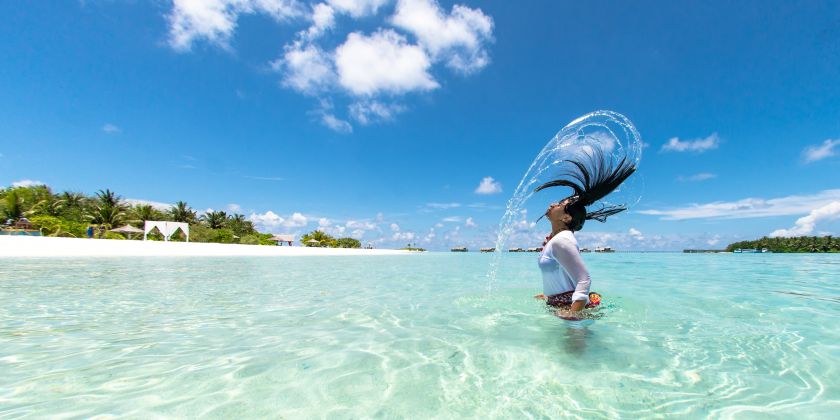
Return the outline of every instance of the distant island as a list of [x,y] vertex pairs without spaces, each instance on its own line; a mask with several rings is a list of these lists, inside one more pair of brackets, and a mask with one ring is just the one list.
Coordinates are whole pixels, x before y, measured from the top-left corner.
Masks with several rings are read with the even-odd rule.
[[[130,203],[109,189],[100,190],[92,197],[78,192],[66,191],[55,194],[45,184],[35,186],[0,188],[0,221],[4,226],[0,234],[33,234],[42,236],[88,238],[88,228],[93,226],[94,237],[104,239],[143,239],[143,234],[119,233],[111,230],[126,225],[141,229],[146,221],[167,221],[188,223],[190,232],[189,242],[259,245],[276,245],[280,242],[293,242],[293,235],[283,235],[283,239],[270,233],[258,232],[253,223],[242,214],[228,214],[223,211],[209,211],[200,215],[185,202],[181,201],[165,209],[157,208],[149,204],[140,202]],[[299,240],[302,245],[310,247],[351,248],[361,248],[361,242],[354,238],[335,238],[322,231],[317,230],[304,234]],[[163,236],[156,229],[147,235],[149,240],[163,240]],[[183,231],[170,237],[172,241],[185,241]]]
[[799,237],[777,237],[775,238],[763,237],[757,240],[736,242],[728,245],[724,251],[731,252],[737,249],[766,249],[774,253],[840,253],[840,238],[829,236],[818,237],[814,236],[803,236]]

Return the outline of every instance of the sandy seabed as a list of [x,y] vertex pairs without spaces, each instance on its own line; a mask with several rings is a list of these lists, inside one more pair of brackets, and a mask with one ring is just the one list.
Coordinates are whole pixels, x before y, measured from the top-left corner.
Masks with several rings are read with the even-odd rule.
[[415,253],[409,251],[382,249],[356,249],[322,248],[295,246],[269,246],[205,243],[166,242],[158,241],[123,240],[64,238],[21,236],[0,236],[0,258],[5,257],[109,257],[132,256],[173,256],[182,257],[195,256],[199,257],[208,256],[317,256],[382,255],[404,255]]

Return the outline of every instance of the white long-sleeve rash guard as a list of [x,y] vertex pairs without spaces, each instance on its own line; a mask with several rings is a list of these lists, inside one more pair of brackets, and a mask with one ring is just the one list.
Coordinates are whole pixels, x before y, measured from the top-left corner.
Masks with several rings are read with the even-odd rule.
[[576,239],[571,231],[561,231],[552,238],[545,246],[539,257],[539,266],[542,272],[543,279],[544,293],[547,296],[573,291],[572,301],[582,300],[589,304],[590,276],[581,257]]

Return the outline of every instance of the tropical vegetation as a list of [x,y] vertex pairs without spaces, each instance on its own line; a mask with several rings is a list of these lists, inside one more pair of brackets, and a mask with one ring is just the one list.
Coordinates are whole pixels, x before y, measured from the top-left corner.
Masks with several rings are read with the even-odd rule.
[[726,251],[730,252],[736,249],[763,249],[765,248],[774,253],[840,253],[840,238],[829,236],[818,237],[814,236],[802,236],[798,237],[778,237],[774,238],[764,237],[760,239],[751,241],[744,241],[733,243],[727,246]]
[[361,244],[359,240],[350,237],[336,238],[320,230],[316,230],[302,235],[300,241],[303,245],[311,247],[351,248],[360,248]]
[[[89,226],[101,227],[108,230],[128,224],[142,229],[145,221],[152,220],[184,222],[190,224],[190,241],[201,242],[234,243],[257,245],[274,245],[271,234],[258,232],[253,223],[242,214],[228,214],[223,211],[210,211],[201,216],[185,202],[179,201],[169,209],[160,209],[145,203],[130,204],[111,189],[99,190],[92,196],[70,191],[55,194],[46,185],[0,188],[0,218],[8,224],[24,217],[45,236],[72,237],[86,237],[86,231]],[[105,238],[116,239],[127,239],[121,234],[106,231]],[[163,240],[162,235],[155,231],[148,236],[150,240]],[[170,240],[185,240],[184,235],[178,232]],[[143,235],[134,235],[131,239],[141,239]]]

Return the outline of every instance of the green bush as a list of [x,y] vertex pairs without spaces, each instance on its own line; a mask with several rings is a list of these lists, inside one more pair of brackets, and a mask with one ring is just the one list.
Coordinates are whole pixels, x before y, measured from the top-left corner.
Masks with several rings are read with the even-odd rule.
[[340,248],[360,248],[361,244],[359,240],[352,238],[346,237],[344,238],[340,238],[335,241],[335,247]]
[[86,237],[87,224],[70,221],[52,216],[40,215],[29,218],[30,221],[35,229],[39,229],[44,236],[73,237]]

